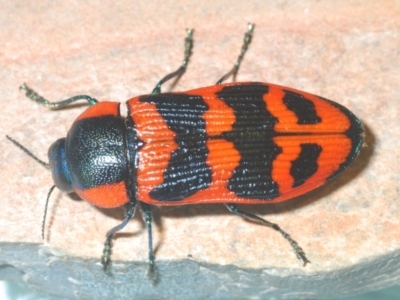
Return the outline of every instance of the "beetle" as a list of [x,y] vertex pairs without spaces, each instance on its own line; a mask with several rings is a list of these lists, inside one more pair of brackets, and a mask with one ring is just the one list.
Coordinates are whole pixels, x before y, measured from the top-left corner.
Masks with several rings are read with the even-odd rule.
[[88,95],[80,95],[58,102],[49,102],[24,83],[21,87],[28,98],[51,109],[61,108],[79,100],[85,100],[90,105],[73,123],[66,137],[58,140],[52,144],[48,151],[49,165],[39,159],[12,138],[8,138],[35,159],[51,169],[55,185],[50,189],[46,204],[54,187],[66,192],[75,192],[83,199],[98,207],[109,208],[124,206],[126,210],[124,220],[107,233],[101,262],[105,271],[110,263],[112,240],[117,231],[121,231],[133,216],[138,206],[148,230],[149,248],[149,276],[155,284],[157,277],[152,244],[152,220],[151,205],[167,206],[206,203],[222,203],[233,213],[276,230],[288,241],[299,259],[306,265],[309,261],[301,247],[290,236],[277,225],[238,208],[237,204],[264,204],[281,202],[313,190],[335,177],[349,166],[358,154],[363,142],[363,126],[357,117],[342,105],[318,96],[290,88],[267,83],[251,82],[222,83],[231,76],[235,78],[245,53],[252,39],[254,24],[249,24],[239,56],[233,68],[218,81],[215,85],[182,92],[161,93],[161,87],[167,80],[180,77],[185,71],[193,48],[193,30],[187,30],[183,63],[177,70],[161,79],[151,94],[134,97],[126,102],[128,114],[123,118],[120,113],[120,104],[115,102],[99,102]]

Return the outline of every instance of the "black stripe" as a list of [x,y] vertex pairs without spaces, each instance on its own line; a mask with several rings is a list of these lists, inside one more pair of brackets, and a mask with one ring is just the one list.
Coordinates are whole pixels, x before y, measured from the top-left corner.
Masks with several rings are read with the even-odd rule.
[[321,118],[318,116],[313,102],[303,97],[303,95],[290,91],[284,90],[285,94],[283,101],[289,110],[293,111],[298,119],[297,124],[316,124],[321,122]]
[[202,116],[209,108],[200,96],[193,96],[181,94],[166,94],[140,96],[140,101],[154,104],[157,108],[158,113],[162,116],[169,128],[176,133],[175,141],[179,147],[173,152],[167,168],[164,173],[164,182],[151,191],[149,194],[153,199],[161,201],[177,201],[185,198],[201,190],[208,188],[211,183],[211,169],[206,163],[208,152],[206,145],[206,138],[205,121]]
[[314,175],[318,168],[317,160],[323,148],[317,144],[313,143],[308,144],[300,144],[301,151],[298,157],[293,161],[292,160],[292,165],[290,171],[291,176],[294,178],[294,182],[292,186],[294,188],[300,186],[308,179],[313,175]]
[[263,96],[268,93],[268,85],[256,84],[252,83],[224,87],[217,95],[221,99],[225,101],[234,111],[236,119],[232,131],[222,133],[223,138],[234,143],[235,148],[240,152],[241,158],[238,167],[236,167],[231,178],[230,177],[228,188],[238,196],[243,197],[257,199],[272,199],[279,196],[278,184],[271,178],[272,164],[278,155],[283,150],[272,141],[274,125],[277,123],[277,119],[268,112]]

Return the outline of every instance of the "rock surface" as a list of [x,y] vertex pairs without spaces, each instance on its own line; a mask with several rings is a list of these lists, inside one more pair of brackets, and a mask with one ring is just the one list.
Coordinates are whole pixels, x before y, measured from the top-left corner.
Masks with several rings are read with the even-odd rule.
[[[36,289],[71,299],[95,296],[135,295],[135,299],[168,298],[194,299],[242,297],[312,299],[349,295],[399,284],[400,218],[400,17],[400,6],[397,1],[367,2],[286,1],[204,1],[200,4],[190,1],[169,1],[78,3],[71,1],[59,3],[14,1],[0,4],[0,39],[2,46],[0,58],[0,99],[3,110],[0,119],[0,170],[0,278],[25,280]],[[79,94],[88,94],[100,100],[125,101],[131,97],[150,92],[159,79],[180,65],[186,28],[195,28],[195,47],[188,71],[173,89],[181,91],[212,84],[231,68],[239,52],[248,21],[256,23],[254,38],[238,76],[237,81],[264,81],[292,87],[326,97],[346,106],[362,120],[366,131],[366,145],[353,165],[334,181],[311,193],[279,205],[249,206],[244,208],[282,226],[302,246],[312,263],[305,267],[298,261],[285,240],[273,230],[244,221],[218,205],[155,208],[156,227],[154,233],[157,262],[162,280],[157,287],[152,287],[146,276],[147,236],[140,218],[136,217],[118,237],[113,247],[113,277],[107,277],[101,272],[98,260],[101,255],[105,232],[122,220],[122,210],[99,210],[71,196],[56,192],[52,195],[47,219],[45,246],[41,246],[41,225],[47,190],[53,184],[50,173],[6,140],[5,133],[14,137],[42,159],[46,159],[47,149],[52,142],[66,134],[74,119],[86,107],[78,105],[60,111],[50,111],[26,99],[18,88],[24,81],[49,99],[55,101]],[[167,84],[163,91],[168,91],[172,86]]]

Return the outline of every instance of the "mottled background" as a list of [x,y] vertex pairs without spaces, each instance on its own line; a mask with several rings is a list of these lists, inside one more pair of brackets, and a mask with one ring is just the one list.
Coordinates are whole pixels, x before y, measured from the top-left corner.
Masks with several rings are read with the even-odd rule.
[[[180,65],[186,28],[195,28],[195,46],[188,70],[173,90],[182,91],[212,84],[231,68],[238,54],[248,22],[256,23],[254,38],[238,76],[238,81],[264,81],[292,87],[326,97],[346,106],[362,120],[366,133],[366,144],[355,163],[336,180],[311,193],[280,205],[250,206],[246,209],[280,225],[302,246],[312,263],[304,269],[286,241],[274,231],[245,221],[229,213],[221,205],[206,205],[160,208],[154,210],[156,225],[154,232],[157,260],[174,262],[189,258],[199,263],[218,265],[232,265],[244,270],[260,270],[279,276],[323,276],[373,262],[389,263],[384,257],[398,257],[400,249],[400,127],[400,1],[155,1],[18,1],[0,2],[0,101],[2,109],[0,120],[0,251],[2,243],[42,243],[40,232],[45,199],[52,182],[50,173],[6,140],[5,134],[10,134],[44,160],[50,143],[65,135],[74,119],[86,107],[78,106],[53,112],[26,99],[18,88],[24,81],[49,99],[55,101],[79,94],[88,94],[100,100],[125,101],[131,97],[150,92],[159,79]],[[55,191],[51,197],[44,246],[62,257],[100,258],[106,231],[120,222],[124,212],[118,209],[110,211],[100,210],[77,198]],[[147,257],[147,236],[140,218],[135,218],[115,242],[113,260],[145,262]],[[389,279],[377,280],[377,285],[364,287],[361,282],[358,290],[347,290],[349,294],[399,284],[400,274],[386,270]],[[168,83],[163,91],[171,90]]]

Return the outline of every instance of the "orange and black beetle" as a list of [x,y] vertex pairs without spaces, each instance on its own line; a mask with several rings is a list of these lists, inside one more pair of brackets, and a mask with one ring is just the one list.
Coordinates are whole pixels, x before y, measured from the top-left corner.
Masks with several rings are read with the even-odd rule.
[[300,91],[266,83],[248,82],[221,84],[226,78],[237,73],[240,63],[252,37],[253,25],[250,24],[240,55],[233,69],[215,85],[178,93],[161,93],[161,85],[166,81],[184,73],[192,49],[192,30],[188,31],[185,46],[185,58],[182,66],[175,72],[168,75],[157,85],[152,94],[135,97],[126,102],[128,113],[126,118],[120,115],[120,104],[113,102],[100,102],[88,96],[78,96],[53,104],[37,94],[26,85],[22,86],[28,97],[50,108],[58,108],[78,100],[86,100],[91,106],[76,119],[66,137],[55,142],[49,149],[49,158],[55,184],[60,189],[67,192],[76,192],[81,198],[99,207],[112,208],[125,205],[126,214],[124,222],[108,231],[102,261],[105,270],[110,261],[111,241],[115,233],[123,228],[133,216],[138,205],[149,230],[149,243],[150,277],[156,281],[151,228],[152,222],[150,204],[163,206],[205,203],[224,203],[233,213],[268,226],[280,232],[290,243],[297,255],[305,265],[308,261],[304,252],[292,238],[275,224],[238,209],[236,204],[255,204],[274,203],[292,198],[314,189],[333,178],[347,168],[357,155],[363,142],[363,128],[360,121],[346,108],[332,101]]

